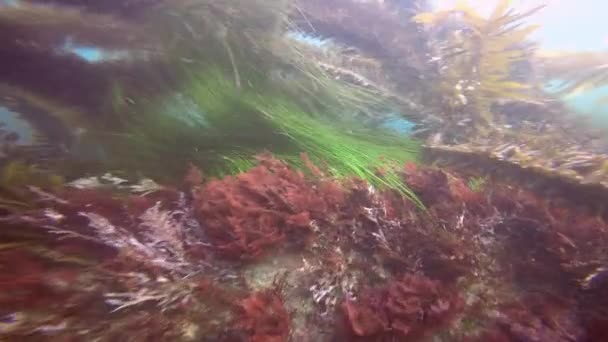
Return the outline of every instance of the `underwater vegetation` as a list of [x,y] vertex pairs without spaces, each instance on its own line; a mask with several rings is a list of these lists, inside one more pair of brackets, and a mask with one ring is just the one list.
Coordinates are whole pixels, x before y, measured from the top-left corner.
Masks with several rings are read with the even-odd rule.
[[12,160],[5,165],[0,172],[0,212],[7,213],[31,209],[33,197],[27,187],[46,187],[56,189],[62,187],[64,183],[64,179],[60,176],[39,168],[32,164],[22,160]]
[[482,190],[485,183],[486,183],[487,179],[483,177],[472,177],[474,178],[470,178],[467,184],[472,191],[477,192]]
[[[193,194],[197,207],[197,216],[205,220],[209,238],[217,247],[219,252],[227,256],[237,258],[256,258],[270,246],[286,244],[288,236],[295,244],[306,242],[311,232],[311,221],[316,220],[323,220],[338,207],[344,204],[345,198],[340,188],[330,182],[322,183],[317,187],[311,187],[302,173],[294,172],[285,164],[266,156],[260,158],[260,165],[234,178],[228,176],[221,180],[212,180],[205,184],[198,184]],[[260,200],[265,206],[259,205]]]
[[[424,26],[429,36],[430,62],[436,66],[437,73],[431,73],[438,102],[426,104],[436,111],[434,115],[438,117],[426,139],[427,146],[441,154],[453,154],[453,159],[470,160],[486,159],[497,168],[510,164],[525,170],[531,169],[544,177],[560,179],[562,183],[605,188],[606,180],[603,163],[606,158],[606,131],[591,121],[577,115],[558,97],[586,87],[601,87],[604,74],[602,65],[604,60],[601,53],[547,56],[538,53],[535,44],[527,38],[538,26],[526,25],[525,21],[541,10],[543,5],[521,13],[510,7],[510,1],[500,1],[494,11],[486,17],[481,16],[465,2],[461,2],[452,10],[418,13],[412,20]],[[548,86],[549,82],[557,84],[557,89]]]
[[524,101],[532,99],[529,92],[530,85],[516,81],[513,76],[513,66],[530,58],[525,43],[527,38],[538,26],[524,26],[522,21],[539,11],[543,6],[522,13],[518,13],[510,9],[508,0],[499,1],[493,13],[486,18],[475,12],[474,8],[461,1],[454,10],[418,14],[412,19],[417,23],[434,27],[438,27],[457,16],[461,27],[450,33],[446,32],[443,44],[435,44],[439,49],[433,57],[440,63],[440,73],[439,94],[453,94],[447,98],[448,116],[455,115],[460,107],[472,108],[476,117],[472,119],[472,125],[489,126],[496,125],[491,106],[497,100],[511,100]]
[[[608,57],[605,52],[573,52],[571,53],[546,53],[538,57],[543,66],[544,72],[544,77],[547,83],[555,83],[551,88],[553,94],[559,96],[570,96],[582,92],[603,87],[608,85],[608,67],[606,63]],[[606,101],[605,96],[597,99],[598,105],[603,105]]]
[[108,174],[99,177],[103,185],[83,179],[58,189],[29,187],[35,205],[27,210],[3,215],[0,237],[0,301],[0,336],[9,339],[121,339],[128,330],[130,340],[213,341],[300,341],[421,339],[434,336],[443,340],[502,341],[538,340],[545,341],[599,341],[605,332],[604,246],[608,238],[608,226],[602,218],[567,205],[567,199],[539,197],[515,185],[488,180],[483,190],[473,192],[458,173],[408,164],[399,173],[428,207],[425,212],[394,190],[375,191],[360,179],[338,181],[320,175],[321,170],[303,156],[309,175],[265,154],[256,167],[239,175],[209,180],[197,169],[191,169],[181,187],[149,186]]
[[291,16],[299,31],[311,36],[324,38],[333,43],[328,49],[333,50],[340,58],[333,56],[322,61],[335,68],[347,70],[369,81],[375,88],[391,97],[408,117],[423,119],[425,115],[420,115],[420,103],[429,93],[430,85],[422,80],[430,70],[425,57],[427,51],[425,37],[416,30],[416,24],[406,19],[413,17],[416,11],[427,8],[426,1],[353,1],[347,0],[331,1],[307,0],[298,2],[298,11],[291,12]]
[[[410,339],[423,337],[425,333],[450,321],[453,315],[462,309],[462,303],[460,299],[441,287],[440,283],[421,276],[409,275],[393,280],[383,288],[371,289],[361,294],[361,300],[356,302],[346,301],[343,306],[354,336],[366,336],[391,335],[401,339],[406,338]],[[424,322],[416,323],[422,315]]]
[[[563,79],[569,91],[584,85],[602,86],[606,77],[601,58],[577,56],[578,74],[557,59],[546,59],[543,70],[528,35],[537,28],[524,23],[541,7],[520,13],[503,0],[489,17],[482,17],[463,1],[449,11],[431,12],[428,1],[282,0],[146,0],[128,1],[25,0],[0,4],[0,108],[26,123],[19,133],[9,124],[0,127],[0,340],[129,341],[601,341],[608,340],[608,259],[608,217],[604,204],[608,196],[608,143],[604,133],[572,119],[555,96],[545,92],[538,80]],[[406,133],[390,131],[389,120],[408,123]]]
[[[323,161],[331,175],[363,177],[378,186],[390,186],[408,194],[407,187],[392,173],[379,177],[376,172],[418,157],[419,143],[406,137],[392,136],[383,130],[368,129],[356,122],[355,117],[375,115],[388,105],[382,103],[382,96],[363,87],[336,79],[313,58],[315,52],[288,36],[291,25],[287,17],[293,9],[285,0],[269,2],[245,1],[222,4],[213,1],[139,2],[115,8],[88,3],[76,6],[70,1],[34,1],[0,8],[0,24],[4,28],[3,65],[8,68],[1,81],[7,84],[7,92],[28,104],[34,100],[43,110],[24,119],[37,123],[50,116],[64,126],[40,132],[49,135],[48,143],[58,131],[69,137],[58,149],[67,153],[60,163],[50,165],[33,157],[34,161],[77,178],[73,170],[90,171],[100,168],[125,171],[134,174],[141,172],[158,179],[177,179],[192,162],[211,175],[222,175],[242,171],[254,165],[254,155],[268,150],[298,165],[300,153],[305,152],[315,161]],[[90,61],[75,53],[64,50],[66,46],[125,52],[124,58]],[[158,168],[169,157],[176,163]]]
[[[271,151],[295,165],[303,166],[300,159],[300,153],[305,152],[313,161],[324,163],[329,175],[340,177],[357,176],[368,180],[376,186],[393,188],[411,194],[400,179],[392,171],[392,166],[401,164],[408,160],[416,160],[420,149],[419,143],[407,137],[398,136],[385,131],[380,135],[378,130],[366,129],[357,126],[352,120],[337,117],[331,122],[332,113],[308,112],[278,94],[263,96],[256,91],[238,90],[231,81],[218,72],[208,70],[204,77],[193,82],[191,88],[166,106],[151,104],[155,108],[168,108],[164,111],[155,109],[155,119],[141,123],[137,118],[131,125],[138,128],[136,133],[112,136],[107,146],[115,146],[114,158],[119,161],[116,166],[133,164],[141,170],[152,170],[168,155],[179,163],[162,169],[166,174],[184,173],[189,162],[202,167],[207,175],[222,175],[246,170],[255,164],[253,156],[266,150]],[[167,136],[166,131],[172,128],[179,132],[180,136]],[[169,117],[166,111],[179,113]]]

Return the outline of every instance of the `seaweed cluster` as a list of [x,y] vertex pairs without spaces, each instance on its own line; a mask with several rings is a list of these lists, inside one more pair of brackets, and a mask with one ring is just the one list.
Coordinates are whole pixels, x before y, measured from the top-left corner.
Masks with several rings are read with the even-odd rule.
[[298,245],[308,240],[308,236],[312,234],[311,225],[312,220],[322,220],[338,207],[344,204],[345,199],[342,189],[330,182],[324,182],[313,188],[301,172],[295,172],[285,164],[269,157],[263,157],[259,166],[234,178],[229,176],[221,180],[212,180],[194,191],[195,204],[197,208],[197,216],[204,221],[208,237],[220,252],[230,257],[241,258],[256,258],[270,246],[285,245],[287,237]]
[[[17,157],[74,179],[101,169],[119,170],[133,175],[141,172],[172,183],[185,172],[187,163],[194,163],[208,174],[219,176],[243,171],[255,165],[254,155],[267,150],[300,167],[299,153],[307,152],[313,160],[326,162],[333,175],[343,177],[357,175],[377,185],[407,190],[396,176],[379,179],[372,170],[418,158],[419,142],[364,127],[354,118],[372,113],[384,106],[385,97],[362,86],[339,80],[313,58],[314,52],[289,35],[293,26],[288,17],[295,8],[285,1],[241,1],[226,3],[204,1],[142,1],[101,5],[68,1],[20,1],[13,5],[0,5],[1,49],[2,68],[6,69],[1,78],[2,106],[15,102],[20,105],[11,107],[20,118],[29,123],[36,135],[36,144],[28,149],[20,149]],[[168,158],[176,161],[162,168],[156,167]],[[98,56],[92,60],[86,54]]]
[[255,293],[242,300],[240,305],[243,311],[243,317],[240,323],[245,331],[249,334],[248,341],[255,342],[262,342],[266,341],[279,342],[288,340],[290,329],[290,317],[284,306],[279,283],[275,287],[261,292]]
[[121,339],[128,330],[130,340],[307,341],[351,340],[376,341],[440,336],[446,340],[596,340],[605,333],[605,246],[608,241],[608,225],[601,218],[563,204],[558,198],[544,198],[510,184],[487,179],[481,188],[471,190],[465,177],[437,169],[407,165],[399,173],[428,207],[424,211],[394,190],[378,190],[358,179],[337,180],[327,175],[305,157],[306,175],[269,156],[262,156],[257,167],[235,177],[208,179],[193,168],[180,189],[150,184],[150,180],[133,182],[111,175],[73,182],[63,188],[25,187],[32,199],[32,207],[3,214],[0,238],[1,336],[10,339]]
[[[538,188],[543,184],[554,183],[549,187],[557,191],[569,191],[573,193],[597,193],[600,198],[607,194],[606,157],[608,153],[608,142],[605,129],[596,127],[592,130],[590,123],[582,119],[576,122],[561,112],[560,105],[557,109],[544,106],[522,105],[505,107],[497,109],[498,115],[508,123],[507,127],[497,128],[491,137],[480,137],[456,144],[440,143],[428,145],[427,156],[441,165],[447,165],[477,169],[484,173],[499,173],[503,176],[517,180],[521,184],[528,184]],[[597,196],[587,195],[586,203],[594,206],[594,202],[601,202]],[[551,115],[551,120],[544,119],[544,115]]]
[[[393,100],[408,118],[424,119],[426,113],[421,113],[421,104],[428,100],[432,84],[424,80],[432,71],[432,66],[427,63],[426,53],[428,52],[425,35],[420,33],[413,22],[408,21],[418,10],[429,7],[426,1],[360,1],[342,0],[329,2],[316,0],[298,0],[297,9],[290,14],[296,25],[297,30],[311,36],[332,40],[334,54],[321,59],[322,63],[332,70],[338,71],[347,70],[351,78],[365,80],[364,83]],[[339,73],[341,78],[346,73]]]
[[[472,160],[483,154],[490,160],[501,161],[526,169],[532,168],[549,178],[559,178],[569,183],[600,186],[605,181],[604,160],[606,152],[605,132],[599,131],[583,120],[574,119],[568,109],[544,85],[549,81],[561,80],[560,94],[591,87],[601,87],[604,78],[603,53],[547,56],[539,54],[534,44],[527,38],[538,26],[526,24],[542,7],[519,12],[503,0],[487,18],[479,14],[465,2],[460,2],[454,9],[424,13],[424,6],[404,8],[389,2],[337,2],[335,10],[317,1],[302,1],[299,6],[303,13],[294,13],[298,28],[310,34],[330,39],[348,47],[343,54],[346,62],[333,59],[332,63],[371,77],[387,94],[395,94],[405,109],[402,114],[417,123],[416,136],[425,138],[429,148],[444,151],[457,151],[460,160]],[[355,62],[362,58],[375,61],[372,72]],[[400,87],[400,80],[417,88]],[[400,18],[410,18],[411,22],[405,22]],[[413,25],[419,23],[417,31]]]
[[393,280],[383,288],[369,290],[361,294],[361,299],[355,302],[347,301],[343,304],[350,328],[355,336],[364,337],[378,337],[387,338],[391,336],[401,339],[419,339],[434,328],[440,327],[450,320],[452,315],[459,312],[462,308],[462,303],[460,299],[441,287],[439,283],[420,276],[407,275],[400,279]]
[[[147,341],[383,341],[427,339],[477,341],[601,341],[606,339],[608,285],[606,252],[608,227],[601,194],[580,202],[567,192],[534,192],[519,180],[507,180],[469,168],[451,170],[418,165],[421,144],[414,139],[360,126],[360,118],[382,119],[381,111],[398,108],[424,126],[430,152],[485,158],[491,167],[510,165],[606,190],[608,171],[606,146],[599,136],[569,124],[562,107],[543,104],[524,73],[532,56],[525,38],[535,27],[521,27],[522,21],[539,9],[517,14],[503,0],[492,15],[485,19],[463,4],[452,11],[417,14],[417,1],[287,1],[96,1],[40,0],[0,6],[1,105],[29,121],[36,137],[31,149],[17,148],[14,134],[0,126],[3,156],[0,186],[0,337],[12,340],[120,340]],[[299,33],[337,39],[328,49],[312,47],[295,38]],[[101,61],[90,62],[67,50],[74,47],[96,47],[105,51]],[[601,67],[588,80],[598,85],[606,78]]]
[[482,16],[464,2],[460,2],[457,8],[447,11],[420,13],[413,18],[414,22],[435,27],[435,31],[441,31],[454,16],[459,15],[460,27],[451,33],[445,33],[446,37],[436,32],[436,37],[429,40],[434,48],[433,59],[438,65],[439,74],[438,83],[438,93],[444,96],[445,117],[450,121],[457,122],[464,119],[461,114],[468,113],[470,124],[478,129],[484,129],[497,123],[492,111],[492,105],[499,100],[528,101],[532,99],[529,92],[531,86],[517,81],[514,76],[514,67],[530,59],[525,42],[527,38],[538,26],[523,26],[522,21],[542,8],[538,7],[526,12],[518,13],[509,8],[510,0],[500,1],[493,13],[487,18]]

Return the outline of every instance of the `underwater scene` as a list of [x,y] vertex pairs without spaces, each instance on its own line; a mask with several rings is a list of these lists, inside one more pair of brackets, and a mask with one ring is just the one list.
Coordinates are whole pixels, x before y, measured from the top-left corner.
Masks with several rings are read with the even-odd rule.
[[608,342],[608,27],[605,23],[608,4],[593,0],[0,0],[0,341],[120,341],[335,342],[348,341]]

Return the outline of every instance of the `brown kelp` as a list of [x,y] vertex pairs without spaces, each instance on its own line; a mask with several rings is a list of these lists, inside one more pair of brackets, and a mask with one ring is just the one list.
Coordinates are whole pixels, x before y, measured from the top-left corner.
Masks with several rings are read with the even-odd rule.
[[[439,73],[434,75],[438,102],[430,105],[440,113],[437,127],[426,141],[430,149],[458,163],[474,162],[485,158],[485,165],[528,174],[530,170],[538,176],[581,187],[605,188],[606,177],[603,162],[607,153],[605,132],[591,125],[589,120],[572,116],[571,110],[556,98],[586,84],[600,86],[604,76],[600,63],[602,54],[588,54],[587,58],[571,59],[550,58],[537,53],[534,44],[526,41],[528,35],[535,30],[536,26],[525,26],[524,21],[543,7],[537,7],[521,13],[509,8],[509,1],[502,1],[489,17],[482,17],[464,2],[452,10],[417,14],[414,20],[426,26],[430,36],[429,45],[437,50],[433,52]],[[568,73],[569,64],[578,71]],[[547,87],[547,83],[556,83],[556,87]]]
[[494,11],[488,18],[484,18],[463,2],[456,9],[445,11],[421,13],[412,18],[417,23],[433,26],[443,25],[455,15],[460,15],[459,20],[463,27],[446,36],[444,44],[437,44],[440,48],[436,53],[436,58],[442,66],[439,82],[439,93],[446,95],[446,116],[457,116],[456,121],[463,120],[458,116],[459,108],[472,109],[476,117],[472,118],[474,126],[493,126],[495,119],[491,112],[493,103],[499,100],[530,100],[529,85],[515,81],[513,74],[513,66],[529,58],[525,44],[526,37],[535,30],[538,26],[522,26],[522,21],[540,10],[542,6],[519,14],[509,9],[509,1],[505,0],[499,3]]
[[556,83],[552,88],[552,93],[562,96],[606,86],[608,83],[608,55],[604,52],[565,52],[561,53],[557,52],[545,52],[540,54],[538,63],[542,64],[544,81],[548,83],[552,81]]

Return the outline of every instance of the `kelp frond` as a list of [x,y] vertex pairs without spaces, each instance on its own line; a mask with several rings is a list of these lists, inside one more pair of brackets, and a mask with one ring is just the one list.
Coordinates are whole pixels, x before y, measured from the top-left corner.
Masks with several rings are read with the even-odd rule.
[[[59,107],[67,108],[79,113],[78,117],[71,116],[66,122],[69,130],[85,124],[105,124],[116,122],[118,116],[108,104],[114,85],[119,83],[125,91],[125,96],[133,98],[161,95],[166,89],[175,85],[175,80],[169,69],[163,48],[163,44],[144,22],[84,10],[80,7],[20,2],[15,6],[0,6],[0,82],[6,86],[19,89],[19,93],[57,103]],[[93,55],[93,61],[87,59],[87,55]]]
[[466,29],[456,31],[448,40],[448,48],[441,52],[447,61],[446,73],[442,78],[439,86],[443,94],[449,94],[452,99],[451,106],[455,107],[472,105],[478,116],[478,124],[491,125],[494,119],[490,109],[494,102],[502,99],[524,101],[532,99],[526,92],[530,89],[529,85],[515,81],[511,75],[515,64],[526,60],[529,56],[524,44],[528,36],[539,27],[534,25],[524,26],[522,21],[540,10],[543,6],[537,7],[525,12],[519,13],[509,8],[510,0],[501,0],[489,18],[483,17],[464,1],[460,1],[454,9],[429,13],[420,13],[412,19],[417,23],[434,26],[441,25],[454,16],[458,17]]
[[60,176],[52,174],[40,169],[36,165],[30,164],[20,161],[11,161],[5,165],[0,171],[0,185],[4,188],[21,188],[27,186],[33,186],[57,188],[63,186],[63,180]]
[[540,61],[543,65],[544,79],[547,82],[553,82],[557,83],[554,91],[557,95],[564,96],[587,90],[608,86],[608,54],[604,52],[582,52],[578,53],[560,53],[554,54],[546,53],[539,56]]

